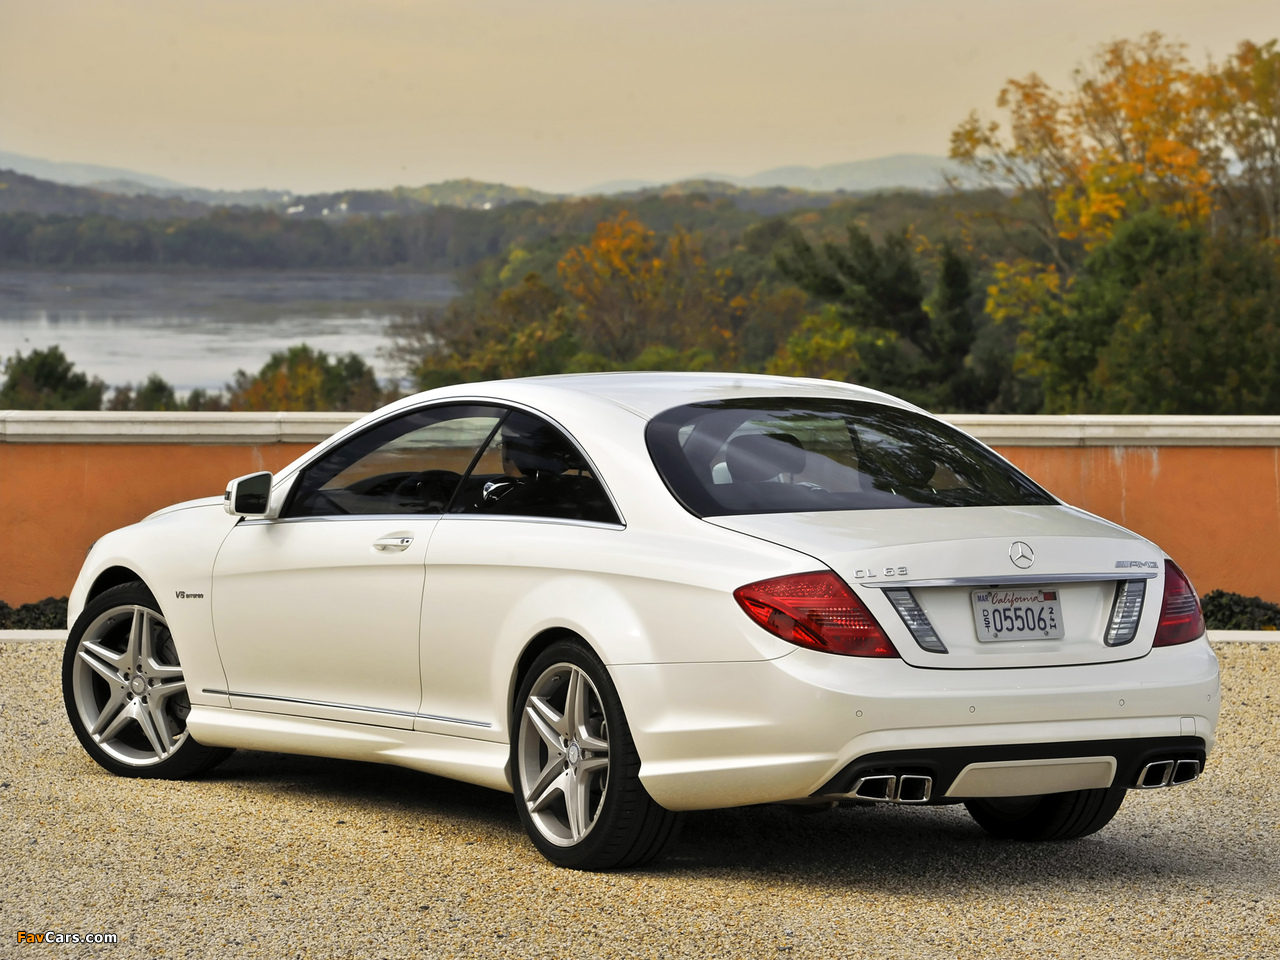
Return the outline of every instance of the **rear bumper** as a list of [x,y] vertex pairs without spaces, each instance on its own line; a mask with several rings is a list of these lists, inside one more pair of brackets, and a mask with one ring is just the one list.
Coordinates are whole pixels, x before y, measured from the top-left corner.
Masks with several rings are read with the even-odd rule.
[[[641,779],[654,799],[670,809],[704,809],[820,796],[840,775],[871,755],[1001,748],[1027,760],[1046,759],[1063,745],[1181,739],[1206,753],[1212,750],[1219,708],[1218,668],[1206,639],[1153,651],[1145,657],[1120,663],[1047,668],[990,670],[931,670],[912,667],[900,661],[840,657],[802,650],[772,661],[705,664],[615,665],[611,667],[642,762]],[[1143,748],[1132,742],[1130,750],[1115,748],[1117,784]]]
[[[1198,737],[1161,737],[1051,743],[1009,744],[896,751],[863,755],[814,792],[816,797],[844,797],[853,795],[858,784],[869,779],[908,776],[928,778],[929,786],[919,803],[927,797],[936,803],[982,796],[1006,796],[1114,786],[1137,787],[1140,773],[1155,762],[1191,760],[1203,769],[1207,753],[1204,740]],[[884,798],[873,792],[871,798]]]

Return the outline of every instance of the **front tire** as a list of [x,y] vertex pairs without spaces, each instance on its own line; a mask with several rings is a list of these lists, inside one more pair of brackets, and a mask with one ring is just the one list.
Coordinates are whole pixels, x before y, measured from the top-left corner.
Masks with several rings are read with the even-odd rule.
[[1126,790],[1122,785],[1103,789],[1083,790],[1037,796],[965,800],[967,810],[985,831],[997,838],[1024,841],[1061,841],[1074,839],[1091,834],[1103,828],[1112,820],[1125,798]]
[[116,775],[149,778],[184,779],[200,775],[226,759],[234,751],[203,746],[191,737],[185,723],[191,708],[173,637],[153,595],[142,582],[133,582],[110,588],[89,602],[71,629],[63,659],[62,674],[64,701],[71,726],[88,754],[103,767]]
[[657,860],[676,837],[680,816],[661,807],[651,798],[639,780],[640,761],[615,688],[603,664],[583,642],[568,639],[552,645],[534,661],[518,690],[512,724],[511,769],[518,813],[531,841],[549,861],[563,867],[593,871],[638,866]]

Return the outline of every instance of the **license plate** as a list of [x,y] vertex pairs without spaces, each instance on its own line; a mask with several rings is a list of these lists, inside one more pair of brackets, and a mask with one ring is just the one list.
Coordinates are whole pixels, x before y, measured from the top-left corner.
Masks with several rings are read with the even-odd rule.
[[995,590],[973,591],[972,599],[977,636],[980,641],[1007,641],[1063,638],[1064,634],[1059,591],[1050,589],[1025,589],[1021,590]]

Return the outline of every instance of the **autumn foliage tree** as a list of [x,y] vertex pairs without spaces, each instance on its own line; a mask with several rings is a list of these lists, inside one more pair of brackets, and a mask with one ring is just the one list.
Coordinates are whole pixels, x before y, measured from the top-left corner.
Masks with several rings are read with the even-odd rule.
[[[737,369],[742,365],[742,330],[752,323],[771,328],[795,325],[803,309],[803,298],[760,285],[740,290],[730,268],[712,266],[698,235],[677,227],[663,238],[626,212],[597,224],[588,242],[571,246],[555,263],[553,278],[531,271],[520,281],[495,293],[484,293],[396,325],[391,355],[406,366],[422,388],[450,382],[571,371],[626,369]],[[521,251],[509,266],[524,262],[528,255]]]
[[697,237],[678,227],[660,244],[652,230],[625,215],[598,224],[591,242],[571,249],[557,265],[560,281],[569,300],[584,352],[599,358],[603,366],[653,365],[645,362],[673,355],[684,358],[683,366],[731,366],[735,358],[735,336],[747,318],[748,300],[727,291],[728,272],[710,268]]
[[[1046,411],[1217,412],[1280,410],[1280,398],[1264,390],[1231,387],[1258,379],[1249,371],[1274,368],[1280,346],[1267,330],[1275,315],[1258,307],[1257,292],[1274,288],[1279,271],[1277,233],[1280,224],[1280,54],[1275,43],[1243,43],[1225,62],[1195,69],[1182,47],[1153,32],[1139,40],[1110,43],[1074,75],[1071,91],[1057,92],[1036,75],[1006,83],[996,103],[1008,116],[1008,130],[973,113],[952,132],[951,156],[967,168],[971,179],[1012,195],[1012,208],[1043,242],[1044,256],[994,262],[986,310],[998,322],[1020,326],[1017,369],[1043,386]],[[1214,340],[1229,337],[1253,347],[1224,365],[1192,363],[1192,354],[1213,355]],[[1164,348],[1150,338],[1158,327]],[[1177,377],[1196,379],[1175,389]]]
[[257,374],[251,375],[242,370],[238,371],[230,388],[229,404],[232,411],[371,411],[388,399],[380,388],[373,369],[357,354],[351,353],[334,358],[303,343],[273,355]]

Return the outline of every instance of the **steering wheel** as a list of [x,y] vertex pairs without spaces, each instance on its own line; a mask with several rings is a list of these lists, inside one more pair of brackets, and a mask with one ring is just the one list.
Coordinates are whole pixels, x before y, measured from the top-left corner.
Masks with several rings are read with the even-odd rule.
[[437,507],[442,510],[451,498],[461,479],[460,475],[454,471],[434,469],[410,474],[400,481],[393,492],[396,499],[421,501],[426,506]]

